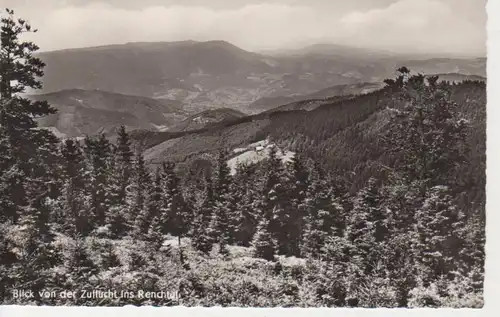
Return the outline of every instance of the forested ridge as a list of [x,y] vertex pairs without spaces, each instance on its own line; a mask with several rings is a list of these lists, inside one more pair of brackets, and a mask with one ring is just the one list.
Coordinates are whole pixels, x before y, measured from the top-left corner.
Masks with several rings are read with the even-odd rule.
[[[32,55],[39,47],[18,37],[32,30],[31,26],[11,13],[2,19],[0,122],[0,298],[2,304],[68,305],[134,305],[356,307],[479,307],[483,306],[485,197],[484,188],[485,127],[484,82],[454,84],[412,73],[402,66],[396,78],[386,80],[386,87],[380,91],[339,101],[308,112],[279,112],[272,114],[262,133],[274,141],[269,157],[261,163],[239,167],[233,177],[226,162],[232,149],[224,139],[208,170],[190,177],[180,174],[175,162],[166,160],[151,170],[140,151],[134,151],[128,131],[121,126],[113,143],[103,134],[80,141],[69,139],[59,140],[49,131],[37,128],[36,118],[55,112],[46,102],[27,100],[17,94],[28,88],[40,88],[44,64]],[[46,298],[39,291],[141,290],[179,292],[179,299],[101,298]],[[297,151],[291,162],[284,165],[277,154],[281,147]],[[34,298],[15,298],[13,290],[33,290]]]

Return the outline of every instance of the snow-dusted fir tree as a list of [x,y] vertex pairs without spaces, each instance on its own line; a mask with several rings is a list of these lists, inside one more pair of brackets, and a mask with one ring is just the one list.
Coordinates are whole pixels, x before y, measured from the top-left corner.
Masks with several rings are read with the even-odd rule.
[[146,199],[151,178],[145,164],[143,156],[141,152],[137,152],[134,159],[132,182],[128,195],[127,202],[129,211],[127,217],[128,223],[133,229],[134,235],[141,235],[147,233],[148,224],[146,204]]
[[[99,270],[98,266],[92,260],[84,239],[80,237],[78,237],[67,246],[66,255],[64,263],[64,267],[66,274],[65,287],[70,287],[75,291],[81,293],[82,290],[86,290],[92,287],[92,285],[89,280],[94,276],[98,274]],[[83,298],[83,299],[76,297],[73,302],[76,306],[90,300]]]
[[89,187],[91,203],[90,202],[91,211],[97,226],[104,226],[106,223],[106,215],[109,209],[107,204],[106,197],[108,192],[109,178],[109,166],[108,164],[111,152],[110,142],[102,132],[100,135],[93,140],[91,139],[86,142],[85,147],[85,151],[89,160],[91,172],[91,178]]
[[453,171],[461,164],[465,164],[467,148],[465,141],[468,122],[461,115],[458,110],[458,104],[451,99],[450,86],[445,83],[439,83],[436,76],[427,78],[422,75],[411,75],[409,69],[401,67],[397,81],[385,81],[388,85],[397,91],[399,97],[405,105],[402,110],[396,111],[395,120],[384,139],[388,142],[388,151],[401,157],[396,167],[405,177],[409,181],[417,181],[421,183],[421,194],[425,196],[425,189],[437,185],[446,185],[454,182]]
[[269,231],[269,221],[266,217],[262,217],[258,225],[251,244],[254,256],[265,259],[269,261],[274,261],[274,256],[276,249],[275,244]]
[[288,194],[290,202],[288,209],[289,211],[290,219],[287,224],[288,240],[289,240],[288,247],[288,254],[292,255],[299,256],[303,238],[303,234],[305,223],[306,215],[302,206],[306,197],[308,185],[309,172],[305,164],[305,158],[300,155],[301,154],[296,153],[289,164],[287,165],[288,169],[290,184],[289,192]]
[[[445,234],[436,230],[435,221],[444,228],[462,226],[461,221],[456,218],[460,213],[453,204],[451,194],[446,188],[457,188],[457,180],[453,176],[461,165],[465,164],[467,151],[466,136],[469,124],[458,110],[460,106],[451,99],[451,86],[444,82],[438,82],[437,76],[427,77],[420,75],[412,75],[408,68],[400,68],[397,80],[386,80],[387,85],[403,104],[400,110],[394,111],[395,117],[385,137],[387,144],[387,152],[397,158],[388,188],[386,205],[391,211],[394,223],[394,233],[388,240],[388,257],[393,260],[387,263],[391,269],[391,278],[397,282],[400,295],[399,304],[404,307],[408,302],[409,294],[416,282],[415,278],[419,276],[428,282],[436,278],[439,274],[450,270],[451,263],[457,264],[459,257],[454,255],[451,262],[450,249],[459,250],[459,239],[454,238],[456,228]],[[448,224],[454,216],[456,222],[452,225]],[[421,260],[427,261],[424,265]]]
[[27,175],[21,170],[18,164],[12,164],[4,169],[0,175],[0,217],[3,222],[7,222],[17,223],[23,211],[23,206],[27,206],[27,200],[24,183]]
[[88,179],[83,155],[80,144],[70,138],[61,143],[61,156],[62,174],[64,181],[61,195],[59,198],[63,221],[62,222],[65,226],[68,233],[73,236],[78,234],[85,235],[91,231],[91,225],[94,218],[86,206]]
[[160,172],[159,166],[156,170],[152,185],[149,190],[146,203],[146,210],[149,227],[147,229],[148,231],[146,237],[147,241],[153,245],[155,250],[159,250],[163,242],[163,237],[162,212],[163,199],[164,193],[162,188]]
[[269,150],[269,156],[265,164],[265,176],[260,207],[263,213],[261,216],[266,217],[269,221],[269,226],[268,230],[276,244],[277,251],[281,253],[287,253],[288,247],[288,238],[287,225],[290,220],[290,215],[286,212],[290,205],[290,201],[287,194],[288,190],[288,181],[282,161],[278,155],[278,150],[276,146],[272,146]]
[[113,156],[110,160],[110,164],[108,170],[109,176],[106,195],[106,205],[108,209],[106,215],[106,224],[109,229],[111,236],[115,238],[118,238],[126,235],[129,228],[127,224],[126,216],[128,211],[125,198],[121,194],[123,186],[120,182],[121,178],[120,176],[118,164],[115,160],[117,156]]
[[235,203],[233,195],[230,191],[230,189],[234,189],[230,173],[230,169],[227,163],[228,156],[224,149],[222,149],[218,152],[215,173],[215,187],[214,210],[210,226],[213,241],[219,244],[219,253],[227,253],[226,246],[229,243],[234,241],[232,224],[231,219],[234,215]]
[[205,175],[205,191],[201,203],[197,206],[196,215],[191,234],[191,239],[193,247],[202,252],[207,253],[212,249],[213,243],[213,236],[211,232],[210,224],[213,216],[215,200],[213,189],[213,185],[211,177],[209,175]]
[[60,204],[63,227],[65,232],[72,237],[79,235],[86,235],[91,231],[93,218],[86,208],[85,201],[85,195],[84,191],[76,186],[73,179],[69,179],[65,181],[61,195],[59,198]]
[[326,179],[324,171],[316,164],[311,172],[308,181],[309,185],[306,192],[304,201],[299,207],[304,214],[305,221],[303,231],[302,252],[310,257],[317,258],[321,256],[321,249],[328,237],[334,234],[338,234],[339,228],[335,227],[336,220],[342,222],[343,218],[343,208],[339,203],[335,201],[333,192]]
[[127,221],[128,210],[127,205],[127,189],[131,182],[131,177],[133,169],[132,162],[133,155],[131,150],[129,137],[123,125],[118,130],[118,135],[116,145],[112,145],[112,153],[108,160],[108,180],[106,196],[106,203],[108,210],[106,217],[106,222],[110,230],[113,237],[125,236],[128,230]]
[[118,199],[120,203],[125,203],[126,193],[126,187],[130,184],[132,173],[132,165],[133,153],[131,149],[131,145],[130,141],[129,136],[124,126],[121,126],[118,131],[118,135],[116,145],[116,157],[115,161],[116,167],[116,172],[118,180],[118,184],[120,184],[118,195]]
[[231,181],[232,181],[230,173],[230,169],[227,163],[228,158],[228,154],[224,148],[221,148],[217,155],[215,167],[214,180],[215,185],[214,188],[214,198],[216,202],[222,202],[226,200],[229,192]]
[[34,53],[40,48],[32,42],[22,40],[22,34],[36,32],[25,20],[16,18],[12,10],[6,9],[6,14],[1,16],[0,25],[0,36],[1,40],[0,51],[0,192],[0,207],[3,217],[16,222],[24,207],[28,207],[39,194],[48,195],[50,182],[47,178],[54,166],[48,159],[53,153],[57,153],[56,140],[55,136],[48,131],[37,129],[36,118],[55,113],[55,109],[51,107],[44,101],[32,101],[19,95],[28,89],[38,89],[43,86],[39,79],[43,74],[44,63]]
[[245,246],[249,246],[258,223],[256,209],[257,190],[253,183],[254,171],[254,167],[237,164],[236,173],[232,183],[231,196],[234,202],[234,211],[230,219],[232,234],[236,243]]
[[322,261],[318,261],[312,266],[315,283],[314,282],[316,296],[319,302],[327,306],[333,306],[342,307],[347,305],[346,300],[348,296],[348,291],[350,284],[355,282],[352,276],[353,271],[356,271],[355,263],[352,263],[351,254],[353,248],[351,243],[345,237],[341,236],[331,235],[325,239],[324,244],[321,249],[321,255]]
[[457,249],[459,249],[462,243],[459,239],[458,230],[462,226],[463,215],[457,208],[453,202],[448,188],[444,186],[435,186],[430,189],[426,199],[421,209],[416,212],[417,231],[420,239],[419,252],[419,257],[420,261],[428,271],[426,273],[432,277],[441,276],[457,269]]
[[162,164],[161,177],[161,181],[163,192],[164,192],[163,199],[161,222],[164,233],[169,233],[179,237],[186,234],[188,230],[188,215],[190,212],[189,207],[184,198],[180,180],[175,171],[175,164],[171,162],[166,162]]
[[100,265],[100,269],[105,270],[116,267],[119,267],[121,264],[118,257],[115,247],[111,242],[107,241],[106,241],[102,247],[102,251],[100,253],[100,259],[101,257]]
[[44,64],[35,54],[39,47],[33,43],[22,39],[24,34],[36,32],[24,19],[16,18],[12,10],[6,9],[2,14],[0,22],[0,188],[0,221],[20,224],[19,236],[16,240],[18,257],[11,267],[10,275],[16,277],[13,288],[23,287],[35,292],[35,303],[40,304],[38,292],[44,286],[46,269],[52,264],[50,245],[52,234],[50,224],[51,212],[46,203],[47,198],[57,194],[60,184],[56,178],[58,174],[56,168],[58,150],[57,146],[58,140],[51,132],[37,128],[37,119],[44,116],[55,113],[55,109],[51,108],[47,102],[30,100],[21,96],[28,89],[39,89],[43,86],[39,79],[43,74]]
[[376,179],[372,178],[368,180],[366,187],[360,190],[357,195],[354,202],[354,208],[350,212],[347,221],[347,236],[354,248],[353,259],[360,263],[360,271],[369,272],[373,269],[375,257],[373,253],[375,245],[379,241],[379,236],[385,235],[385,227],[384,222],[385,218],[384,209],[382,205],[382,198],[379,192],[379,188]]
[[72,139],[67,139],[62,142],[60,149],[62,158],[62,167],[63,177],[66,179],[72,179],[74,184],[75,188],[82,190],[85,189],[87,178],[84,159],[82,151],[80,144],[76,141]]
[[212,219],[210,225],[210,231],[214,242],[219,244],[219,248],[220,252],[225,252],[224,249],[226,245],[230,242],[230,231],[229,233],[230,216],[233,212],[228,207],[228,203],[226,199],[216,202],[214,206]]

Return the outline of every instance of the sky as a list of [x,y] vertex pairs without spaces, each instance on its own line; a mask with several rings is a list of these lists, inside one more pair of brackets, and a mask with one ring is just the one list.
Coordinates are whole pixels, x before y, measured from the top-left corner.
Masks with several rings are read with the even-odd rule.
[[71,0],[0,0],[0,8],[13,8],[17,16],[27,19],[39,32],[30,37],[43,51],[70,48],[94,46],[133,42],[196,40],[224,40],[247,50],[256,51],[298,47],[316,43],[331,43],[408,53],[429,53],[486,56],[486,0],[266,0]]

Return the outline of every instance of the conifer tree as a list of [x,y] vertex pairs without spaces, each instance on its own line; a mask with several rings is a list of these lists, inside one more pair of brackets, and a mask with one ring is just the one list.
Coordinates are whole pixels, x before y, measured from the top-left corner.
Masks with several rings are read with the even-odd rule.
[[485,216],[481,212],[477,211],[469,215],[457,223],[456,228],[457,234],[463,243],[463,246],[459,252],[460,260],[460,265],[459,269],[463,271],[475,266],[481,270],[484,270],[485,253],[485,249],[484,249],[486,237],[485,236]]
[[214,197],[215,201],[220,202],[226,199],[226,196],[229,192],[231,180],[230,171],[229,167],[227,163],[227,154],[224,149],[220,149],[217,156],[215,179]]
[[6,231],[6,227],[2,226],[0,229],[0,298],[5,299],[12,295],[9,294],[13,284],[15,283],[12,269],[14,265],[18,260],[16,253],[13,252],[13,243],[7,237]]
[[67,139],[62,143],[60,148],[62,160],[62,173],[64,182],[61,194],[59,198],[65,227],[68,233],[73,236],[78,235],[85,235],[89,233],[91,228],[91,222],[93,218],[91,214],[86,207],[86,200],[87,178],[84,160],[81,149],[78,143],[71,139]]
[[108,212],[106,221],[110,231],[111,237],[115,238],[119,238],[126,235],[130,228],[127,223],[126,217],[125,215],[127,211],[126,207],[121,205],[110,206]]
[[96,140],[92,137],[86,134],[83,140],[83,144],[82,148],[85,160],[89,170],[91,169],[93,159],[94,151]]
[[234,217],[238,222],[238,229],[237,233],[238,239],[244,246],[249,246],[250,243],[255,233],[258,222],[257,210],[255,200],[256,195],[251,188],[248,188],[242,199],[236,208],[239,217]]
[[109,208],[107,204],[106,198],[109,187],[109,175],[108,171],[109,165],[109,159],[111,152],[110,144],[104,134],[100,134],[96,140],[94,140],[86,145],[89,149],[91,168],[91,182],[90,186],[91,202],[91,212],[93,215],[98,226],[103,226],[106,222],[106,215]]
[[[42,243],[49,243],[53,241],[54,235],[51,230],[49,222],[50,220],[50,216],[48,208],[44,204],[43,196],[39,196],[34,202],[28,209],[23,216],[20,224],[26,227],[30,235],[30,238],[36,239]],[[33,253],[34,249],[33,249],[28,250]]]
[[373,262],[377,256],[373,254],[373,248],[377,242],[386,232],[384,223],[385,217],[383,210],[382,201],[377,184],[375,179],[371,178],[368,182],[367,186],[360,191],[357,196],[354,203],[354,207],[349,216],[347,228],[347,233],[349,241],[355,246],[355,253],[353,257],[363,266],[359,268],[365,272],[370,272],[373,268]]
[[256,200],[257,194],[257,186],[255,180],[255,166],[245,165],[238,163],[236,169],[234,179],[231,184],[230,195],[233,206],[230,208],[233,210],[230,215],[228,231],[230,231],[232,238],[232,242],[240,245],[249,246],[255,232],[258,223],[257,221],[256,208],[257,204]]
[[163,198],[162,217],[162,232],[166,233],[170,233],[179,237],[179,242],[182,235],[186,234],[188,230],[188,215],[190,211],[187,203],[184,198],[181,188],[180,180],[176,174],[175,169],[175,164],[170,162],[163,164],[161,174],[162,182],[162,186],[164,194]]
[[192,242],[193,246],[198,250],[207,253],[212,249],[213,242],[210,224],[213,216],[214,204],[214,196],[211,177],[209,175],[205,175],[205,190],[203,200],[198,207],[194,224],[193,223]]
[[308,186],[309,172],[304,163],[304,159],[300,154],[296,153],[288,165],[290,176],[290,185],[289,196],[290,202],[289,211],[290,219],[287,225],[287,232],[289,232],[289,254],[292,255],[299,256],[300,254],[301,242],[303,238],[302,236],[304,229],[306,216],[303,212],[302,206],[305,200]]
[[305,198],[308,186],[309,172],[306,167],[304,163],[304,158],[297,152],[292,158],[288,166],[291,171],[293,183],[291,196],[294,197],[294,204],[299,205]]
[[410,291],[415,287],[419,276],[418,253],[418,235],[411,227],[406,230],[395,231],[390,235],[384,243],[379,245],[386,247],[382,251],[386,255],[383,259],[388,272],[387,278],[389,278],[394,286],[396,291],[397,307],[408,307],[408,303],[410,295]]
[[335,234],[338,229],[334,226],[336,222],[343,218],[343,209],[339,204],[335,202],[332,191],[327,181],[323,171],[318,165],[315,165],[309,176],[307,192],[305,196],[304,203],[299,206],[305,215],[305,221],[303,235],[302,251],[306,254],[312,257],[320,257],[320,251],[326,240],[330,235]]
[[[68,273],[67,286],[68,286],[79,294],[84,289],[92,289],[92,284],[89,283],[90,277],[94,276],[99,272],[97,265],[93,262],[85,245],[85,240],[78,236],[69,247],[67,257],[65,261],[64,266]],[[90,299],[82,299],[77,296],[74,300],[74,304],[82,304]]]
[[219,243],[219,248],[220,252],[225,252],[224,248],[230,241],[229,222],[229,218],[232,212],[228,207],[228,200],[223,200],[215,203],[213,210],[213,214],[210,225],[210,232],[212,236],[212,240],[217,243]]
[[61,158],[59,149],[60,145],[60,141],[51,131],[44,129],[39,129],[34,138],[37,145],[35,156],[32,160],[37,162],[35,163],[31,171],[31,177],[26,187],[26,194],[30,197],[36,197],[41,194],[52,199],[56,199],[59,195],[62,187]]
[[45,275],[50,267],[55,264],[56,260],[54,251],[50,244],[53,240],[54,236],[48,225],[48,211],[43,205],[41,197],[25,212],[20,221],[22,237],[17,243],[21,254],[18,261],[13,265],[11,273],[16,277],[16,285],[13,285],[14,289],[23,285],[34,293],[36,302],[40,303],[41,299],[38,293],[45,287]]
[[210,226],[213,241],[220,244],[220,252],[225,252],[224,246],[234,241],[233,229],[230,220],[233,216],[235,207],[234,203],[233,193],[230,193],[230,189],[234,189],[233,182],[231,178],[230,171],[227,161],[227,154],[223,148],[218,153],[216,165],[215,182],[216,184],[214,194],[214,208],[213,215]]
[[108,208],[108,212],[106,216],[106,222],[110,227],[111,232],[114,237],[119,237],[125,235],[128,229],[127,220],[127,189],[131,183],[132,165],[132,153],[130,147],[130,142],[125,128],[121,126],[118,131],[118,137],[116,146],[110,145],[112,155],[109,156],[108,163],[108,180],[106,198],[106,205]]
[[[106,206],[109,208],[116,207],[124,204],[124,200],[121,199],[120,195],[122,185],[120,182],[119,172],[118,169],[119,169],[117,161],[116,153],[113,153],[116,147],[110,147],[111,152],[108,158],[107,163],[107,170],[106,168],[107,175],[106,177],[107,181],[107,185],[106,198]],[[110,216],[106,215],[108,217]]]
[[286,253],[288,249],[288,242],[287,225],[290,220],[290,216],[287,212],[290,206],[290,202],[286,194],[287,192],[287,184],[288,180],[284,171],[282,162],[277,153],[277,149],[275,146],[271,146],[269,153],[269,157],[267,160],[265,181],[263,191],[262,211],[264,212],[263,217],[269,218],[269,232],[276,243],[277,251],[281,253]]
[[105,270],[116,267],[119,267],[121,264],[119,260],[114,247],[112,243],[108,242],[106,242],[103,247],[102,249],[101,256],[101,261],[100,265],[103,270]]
[[130,182],[131,177],[132,173],[132,161],[133,155],[130,144],[129,136],[126,131],[124,126],[121,126],[118,131],[118,137],[116,147],[116,165],[117,183],[120,184],[117,200],[121,203],[125,204],[126,193],[126,189]]
[[458,218],[459,214],[451,200],[451,196],[443,185],[456,186],[456,179],[452,176],[458,168],[466,162],[467,147],[465,142],[468,123],[458,111],[458,105],[451,100],[450,85],[445,83],[438,83],[438,77],[425,78],[421,75],[411,75],[409,69],[401,67],[397,81],[386,81],[404,102],[405,106],[400,111],[396,111],[395,121],[385,137],[388,152],[399,158],[392,176],[388,204],[394,219],[394,233],[388,238],[388,266],[391,270],[392,278],[398,283],[399,305],[404,306],[408,304],[409,292],[416,282],[412,277],[421,277],[427,284],[441,274],[446,273],[453,269],[459,257],[448,250],[459,250],[461,242],[456,231],[452,229],[445,234],[435,231],[434,223],[450,228],[450,222],[459,227],[463,225]]
[[425,189],[437,185],[445,185],[455,180],[450,177],[459,165],[465,163],[467,149],[465,145],[466,131],[469,123],[458,113],[458,105],[450,99],[449,85],[442,83],[437,83],[437,77],[426,78],[422,75],[410,75],[410,70],[406,68],[400,68],[398,79],[387,83],[396,87],[400,98],[407,104],[401,111],[397,111],[395,123],[384,138],[387,142],[389,152],[402,156],[397,167],[406,177],[408,182],[417,181],[421,183],[421,196],[425,196]]
[[2,152],[0,156],[0,191],[1,195],[0,203],[4,216],[14,221],[18,220],[21,207],[26,207],[39,195],[43,193],[48,195],[50,183],[47,175],[51,172],[47,167],[52,167],[47,157],[51,151],[44,151],[48,147],[53,148],[55,138],[53,134],[45,130],[37,129],[36,118],[55,113],[55,109],[50,107],[48,103],[43,101],[32,101],[19,95],[29,89],[40,89],[42,85],[39,79],[43,74],[44,63],[33,54],[40,48],[34,43],[22,40],[21,36],[26,33],[36,32],[26,21],[20,18],[16,19],[12,10],[6,9],[6,14],[0,19],[0,38],[1,42],[0,49],[0,148]]
[[463,214],[459,212],[453,202],[448,188],[443,186],[435,186],[429,190],[428,195],[421,209],[416,212],[417,231],[420,239],[419,254],[420,261],[428,270],[429,276],[425,276],[424,278],[430,277],[434,279],[441,275],[446,274],[456,269],[456,265],[457,255],[455,250],[459,249],[460,243],[457,229],[462,226]]
[[280,179],[282,171],[282,165],[281,161],[277,155],[277,148],[274,146],[272,146],[269,151],[269,156],[266,161],[265,167],[265,180],[263,190],[264,201],[266,208],[267,214],[271,212],[272,208],[277,202],[275,187],[280,183],[281,179]]
[[72,139],[67,139],[62,142],[61,146],[62,166],[62,170],[65,179],[70,179],[73,181],[75,188],[80,189],[84,189],[86,185],[85,172],[85,164],[83,155],[82,150],[78,142]]
[[146,215],[144,223],[144,231],[147,232],[147,240],[155,245],[157,250],[161,247],[163,234],[163,226],[161,221],[162,217],[161,211],[162,207],[164,193],[162,189],[161,179],[160,174],[160,168],[157,168],[155,174],[153,182],[149,189],[146,202]]
[[355,282],[352,275],[351,262],[351,256],[352,246],[348,240],[344,237],[338,236],[330,236],[326,238],[325,243],[322,249],[322,261],[317,265],[313,266],[314,270],[313,273],[316,279],[315,283],[315,292],[319,302],[329,306],[343,307],[347,305],[346,300],[349,294],[348,293],[349,284]]
[[311,257],[319,257],[321,248],[323,246],[324,242],[328,236],[328,231],[324,229],[325,225],[329,220],[329,211],[321,209],[323,210],[312,211],[310,216],[307,217],[307,221],[303,238],[304,240],[302,247],[302,253]]
[[146,238],[149,244],[149,249],[155,252],[159,251],[163,245],[164,240],[164,236],[162,232],[163,227],[161,221],[160,215],[156,215],[156,216],[152,218],[148,231]]
[[121,170],[116,153],[110,157],[108,161],[108,180],[106,196],[106,205],[107,209],[106,218],[106,224],[110,231],[112,237],[117,238],[123,236],[127,233],[128,229],[126,218],[127,208],[123,183],[121,183],[123,180]]
[[144,159],[142,153],[138,152],[135,157],[133,178],[128,200],[129,210],[128,221],[134,229],[135,234],[143,234],[147,232],[147,211],[145,203],[150,181],[150,177],[145,165]]
[[1,40],[0,53],[0,97],[3,102],[0,112],[0,125],[4,136],[8,139],[11,153],[18,160],[21,169],[27,172],[27,168],[32,167],[34,162],[29,160],[36,151],[36,147],[44,143],[36,143],[38,137],[39,130],[32,129],[38,127],[34,118],[55,113],[55,109],[50,107],[46,101],[33,101],[19,96],[19,93],[24,93],[27,88],[36,89],[42,88],[42,84],[39,78],[43,76],[44,63],[34,54],[39,48],[35,43],[20,40],[23,34],[36,32],[27,21],[20,18],[16,19],[13,10],[6,9],[6,15],[1,18],[1,27],[0,36]]
[[5,169],[0,176],[0,214],[2,221],[8,221],[16,224],[21,215],[23,208],[27,203],[24,181],[25,181],[25,173],[20,169],[18,164],[13,164]]
[[61,197],[61,208],[64,219],[63,223],[67,233],[74,238],[78,235],[87,235],[91,230],[91,226],[92,217],[86,210],[84,192],[75,185],[75,180],[70,178],[65,182]]
[[252,241],[252,247],[254,256],[265,259],[269,261],[273,261],[274,259],[275,248],[275,244],[270,233],[268,229],[269,227],[269,221],[266,217],[262,217],[261,221],[260,221],[255,234]]

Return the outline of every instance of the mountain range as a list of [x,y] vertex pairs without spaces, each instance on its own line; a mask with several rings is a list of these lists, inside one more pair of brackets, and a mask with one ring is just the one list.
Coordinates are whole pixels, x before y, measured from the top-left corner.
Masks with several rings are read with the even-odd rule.
[[189,117],[175,125],[171,127],[163,130],[175,132],[189,131],[194,130],[198,130],[216,124],[223,122],[227,122],[241,118],[246,116],[245,114],[237,110],[229,108],[217,108],[219,109],[208,110],[198,113]]
[[[265,145],[271,144],[277,146],[283,153],[284,158],[290,157],[295,153],[300,153],[326,166],[348,180],[352,177],[353,188],[357,189],[370,177],[384,170],[383,166],[388,165],[389,155],[381,151],[380,136],[388,131],[394,109],[403,106],[394,100],[387,87],[362,95],[329,99],[320,101],[306,100],[302,103],[317,103],[313,109],[284,109],[287,111],[268,111],[196,130],[181,132],[154,132],[146,130],[132,131],[131,136],[135,144],[145,150],[144,155],[149,166],[153,167],[165,161],[174,161],[178,163],[181,170],[191,170],[196,166],[208,166],[199,162],[205,160],[210,161],[220,148],[230,149],[229,164],[233,170],[238,162],[257,162],[266,157]],[[483,186],[485,157],[485,136],[486,100],[485,84],[480,81],[465,81],[453,86],[451,98],[458,104],[458,110],[470,123],[471,127],[467,139],[471,152],[467,155],[471,163],[467,168],[475,171],[463,171],[462,175],[478,175],[466,180],[460,180],[478,187]],[[352,175],[344,171],[351,171]]]
[[325,45],[315,46],[290,54],[267,55],[246,51],[224,41],[197,42],[193,41],[175,42],[133,43],[97,47],[44,52],[38,56],[47,64],[43,81],[45,93],[77,88],[87,90],[98,89],[122,94],[143,96],[151,98],[165,98],[182,101],[187,109],[203,110],[226,107],[241,109],[260,98],[312,93],[332,86],[366,82],[379,82],[388,77],[393,77],[396,67],[404,65],[418,72],[431,73],[446,73],[453,72],[469,75],[485,76],[485,58],[473,59],[458,59],[446,58],[405,60],[399,57],[353,48]]
[[149,129],[153,130],[172,125],[185,119],[189,114],[184,111],[180,102],[172,100],[147,98],[147,97],[125,95],[106,91],[94,90],[71,89],[48,94],[28,95],[28,99],[39,100],[45,100],[58,110],[56,114],[51,115],[39,119],[39,127],[52,127],[62,135],[69,137],[75,137],[87,134],[91,135],[103,132],[109,132],[118,126],[123,125],[130,129]]
[[399,56],[392,53],[373,51],[330,44],[318,44],[296,50],[260,53],[246,51],[224,41],[183,41],[177,42],[131,43],[126,44],[43,52],[38,55],[46,64],[43,80],[43,90],[30,92],[29,98],[49,101],[60,113],[40,120],[41,126],[54,129],[63,135],[72,137],[109,131],[119,125],[126,125],[130,130],[137,129],[178,132],[205,128],[205,124],[212,125],[222,121],[238,119],[242,116],[267,111],[298,110],[311,110],[329,99],[368,93],[381,88],[383,79],[393,77],[397,67],[406,66],[413,71],[428,74],[439,74],[448,80],[480,79],[486,76],[486,59],[422,58],[415,56]]

